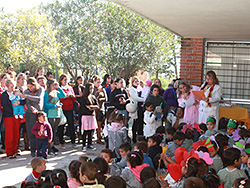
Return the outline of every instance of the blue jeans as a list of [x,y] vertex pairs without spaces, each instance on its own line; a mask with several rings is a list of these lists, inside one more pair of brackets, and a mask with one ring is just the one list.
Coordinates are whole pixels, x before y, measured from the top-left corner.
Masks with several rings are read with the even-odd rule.
[[44,157],[42,158],[47,159],[47,154],[48,142],[48,138],[36,138],[36,142],[37,154],[38,157]]

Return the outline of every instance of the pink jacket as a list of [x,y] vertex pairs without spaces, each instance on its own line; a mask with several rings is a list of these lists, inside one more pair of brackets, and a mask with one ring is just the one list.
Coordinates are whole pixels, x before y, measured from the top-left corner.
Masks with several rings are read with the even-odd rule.
[[71,188],[77,188],[83,186],[83,184],[79,182],[74,178],[69,178],[67,181],[68,187]]

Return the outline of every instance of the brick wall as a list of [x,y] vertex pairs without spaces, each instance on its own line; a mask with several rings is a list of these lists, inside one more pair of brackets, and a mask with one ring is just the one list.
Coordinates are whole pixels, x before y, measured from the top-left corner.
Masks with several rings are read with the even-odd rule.
[[195,85],[200,86],[202,81],[203,65],[204,42],[204,38],[183,38],[182,40],[181,49],[181,53],[180,72],[180,78],[192,85]]

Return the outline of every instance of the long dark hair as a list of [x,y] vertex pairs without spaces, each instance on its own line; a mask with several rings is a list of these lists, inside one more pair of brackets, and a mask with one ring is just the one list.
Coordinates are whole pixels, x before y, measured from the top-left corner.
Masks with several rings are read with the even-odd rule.
[[89,90],[90,86],[94,87],[94,84],[92,83],[87,83],[85,87],[85,93],[86,97],[90,95],[91,94]]
[[108,77],[109,79],[110,75],[109,74],[105,74],[103,80],[102,84],[101,84],[104,88],[107,80]]

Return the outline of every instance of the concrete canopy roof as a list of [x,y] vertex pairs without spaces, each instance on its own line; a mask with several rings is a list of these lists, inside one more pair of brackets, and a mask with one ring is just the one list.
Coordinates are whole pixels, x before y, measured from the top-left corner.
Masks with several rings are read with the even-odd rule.
[[232,40],[250,40],[250,0],[176,0],[112,0],[117,3],[149,19],[175,33],[185,38],[200,38]]

